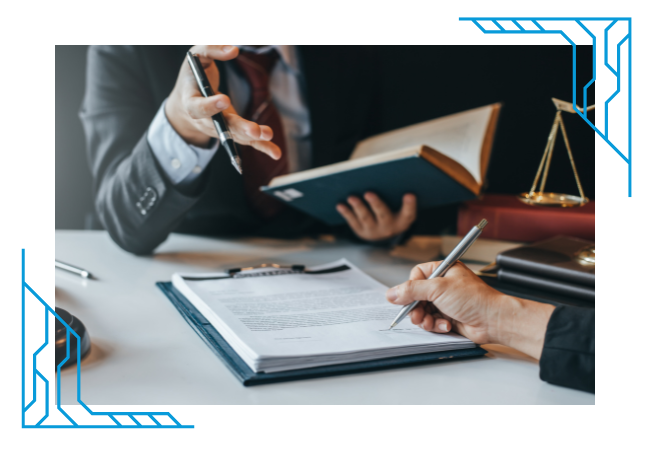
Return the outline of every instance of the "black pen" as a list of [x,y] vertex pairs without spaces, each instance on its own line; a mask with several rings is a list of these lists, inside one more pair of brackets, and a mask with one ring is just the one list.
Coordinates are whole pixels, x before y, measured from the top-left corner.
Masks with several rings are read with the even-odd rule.
[[[226,124],[226,122],[221,112],[212,116],[212,120],[214,124],[222,145],[225,147],[230,157],[232,164],[241,175],[242,173],[242,165],[237,146]],[[187,51],[187,59],[193,73],[198,86],[203,96],[208,97],[215,95],[213,90],[206,75],[199,57]]]

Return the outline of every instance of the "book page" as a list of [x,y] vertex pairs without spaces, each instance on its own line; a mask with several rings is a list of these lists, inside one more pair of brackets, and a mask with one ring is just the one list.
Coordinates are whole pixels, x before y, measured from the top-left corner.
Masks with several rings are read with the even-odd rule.
[[[401,307],[386,302],[385,287],[343,259],[334,263],[310,269],[313,273],[296,273],[272,275],[256,274],[240,278],[186,279],[175,273],[173,283],[200,311],[254,370],[277,371],[321,365],[325,362],[337,363],[384,357],[430,352],[433,346],[450,344],[456,348],[474,347],[473,342],[454,334],[436,334],[427,332],[413,325],[406,319],[389,332],[389,327]],[[264,360],[275,361],[264,364]]]
[[481,170],[481,151],[483,142],[494,106],[491,105],[447,116],[371,137],[359,143],[352,155],[351,159],[389,152],[410,147],[425,145],[455,160],[466,168],[478,183],[482,183]]

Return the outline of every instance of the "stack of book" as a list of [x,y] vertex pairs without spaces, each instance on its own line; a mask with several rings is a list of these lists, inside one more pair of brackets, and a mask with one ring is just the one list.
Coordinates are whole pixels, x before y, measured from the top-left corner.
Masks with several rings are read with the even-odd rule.
[[590,263],[579,258],[580,253],[593,246],[593,242],[565,236],[559,236],[530,245],[511,249],[501,253],[497,256],[498,274],[499,281],[528,287],[580,299],[595,301],[595,263]]

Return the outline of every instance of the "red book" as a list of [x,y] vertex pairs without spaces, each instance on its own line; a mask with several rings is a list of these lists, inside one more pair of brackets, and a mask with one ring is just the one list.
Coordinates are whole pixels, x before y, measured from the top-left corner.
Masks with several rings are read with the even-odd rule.
[[564,208],[548,207],[527,205],[517,199],[515,195],[485,194],[481,199],[469,201],[460,206],[458,214],[457,231],[458,235],[464,235],[484,217],[489,223],[481,234],[481,238],[528,242],[538,241],[560,235],[575,237],[595,242],[595,202],[591,201],[582,207]]

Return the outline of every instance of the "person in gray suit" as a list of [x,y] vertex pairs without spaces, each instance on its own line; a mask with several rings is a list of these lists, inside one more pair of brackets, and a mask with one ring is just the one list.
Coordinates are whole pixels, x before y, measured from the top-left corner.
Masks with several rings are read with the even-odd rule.
[[[334,231],[299,212],[273,203],[273,199],[259,197],[259,187],[277,175],[330,164],[347,159],[358,141],[380,131],[378,97],[381,68],[375,51],[369,47],[215,46],[195,46],[190,50],[199,55],[213,87],[218,86],[218,95],[202,98],[185,59],[188,46],[93,46],[89,49],[86,90],[80,114],[87,139],[87,153],[94,181],[95,208],[99,219],[114,241],[125,250],[137,254],[150,254],[172,231],[214,236],[253,235],[288,237]],[[392,212],[374,193],[366,193],[363,200],[353,196],[337,207],[359,239],[381,241],[399,235],[408,229],[416,218],[416,198],[407,194],[400,212]],[[235,138],[241,147],[245,173],[240,176],[230,164],[227,153],[220,148],[210,116],[222,111]]]

